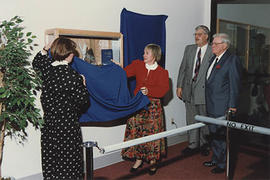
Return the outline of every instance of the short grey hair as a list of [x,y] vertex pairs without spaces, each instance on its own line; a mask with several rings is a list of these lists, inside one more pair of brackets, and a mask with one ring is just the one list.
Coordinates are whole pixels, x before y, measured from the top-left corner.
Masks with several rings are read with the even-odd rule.
[[208,35],[208,41],[209,39],[210,31],[208,27],[204,25],[198,25],[195,29],[196,32],[197,30],[201,29],[205,32],[204,33]]
[[224,33],[217,33],[213,35],[213,38],[218,37],[220,37],[222,42],[227,44],[227,48],[229,48],[231,43],[231,41],[228,34]]

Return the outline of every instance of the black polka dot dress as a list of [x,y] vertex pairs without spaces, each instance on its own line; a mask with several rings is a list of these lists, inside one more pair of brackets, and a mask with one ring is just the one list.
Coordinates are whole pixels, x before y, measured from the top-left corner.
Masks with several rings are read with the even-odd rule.
[[86,88],[83,84],[83,78],[67,64],[62,64],[54,66],[52,64],[53,60],[49,59],[47,55],[43,55],[39,52],[35,57],[33,61],[33,65],[34,69],[41,72],[41,77],[43,81],[42,87],[41,102],[44,113],[44,119],[45,123],[41,130],[42,167],[44,179],[48,180],[65,179],[65,180],[72,179],[83,179],[83,150],[81,146],[82,142],[82,137],[79,122],[79,118],[82,112],[84,112],[89,106],[89,94]]

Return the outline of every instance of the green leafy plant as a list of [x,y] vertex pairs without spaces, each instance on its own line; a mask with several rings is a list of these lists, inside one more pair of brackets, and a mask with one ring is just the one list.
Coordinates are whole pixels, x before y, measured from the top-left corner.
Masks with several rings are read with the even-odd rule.
[[40,113],[40,111],[35,105],[35,101],[36,91],[40,89],[41,81],[37,74],[32,69],[28,60],[31,55],[31,51],[33,51],[33,46],[37,46],[32,40],[37,37],[30,32],[24,32],[24,27],[20,24],[24,21],[18,15],[7,21],[2,21],[0,24],[0,64],[0,126],[1,130],[0,139],[0,168],[1,166],[4,142],[4,137],[9,136],[15,138],[21,143],[27,138],[26,128],[30,123],[37,129],[41,127],[43,123]]

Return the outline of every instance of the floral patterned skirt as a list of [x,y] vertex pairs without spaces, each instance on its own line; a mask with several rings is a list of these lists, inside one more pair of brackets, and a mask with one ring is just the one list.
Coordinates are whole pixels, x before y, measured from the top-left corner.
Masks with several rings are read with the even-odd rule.
[[[152,99],[148,107],[148,111],[146,110],[142,110],[134,116],[128,119],[125,132],[125,136],[124,141],[126,141],[146,136],[158,133],[163,132],[165,128],[164,125],[163,111],[161,105],[160,99]],[[152,160],[159,160],[162,156],[166,155],[165,139],[163,138],[157,140],[141,144],[127,148],[123,149],[121,154],[124,159],[141,159],[149,163]]]

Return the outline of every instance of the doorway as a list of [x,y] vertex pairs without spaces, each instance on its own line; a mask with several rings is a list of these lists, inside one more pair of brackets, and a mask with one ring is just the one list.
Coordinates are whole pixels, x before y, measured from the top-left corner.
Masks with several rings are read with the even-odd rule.
[[[225,33],[230,36],[232,44],[229,50],[240,58],[244,71],[242,76],[240,100],[236,121],[262,127],[270,128],[270,22],[268,17],[270,16],[270,0],[212,0],[211,5],[211,33]],[[232,166],[237,166],[237,153],[241,152],[248,153],[255,155],[263,155],[262,161],[259,163],[266,168],[264,172],[254,168],[254,173],[258,172],[263,178],[269,179],[270,177],[268,170],[270,166],[270,136],[237,130],[231,130],[232,136],[231,146],[233,147],[234,154]],[[248,166],[253,168],[253,163]],[[234,171],[238,171],[236,168]]]

